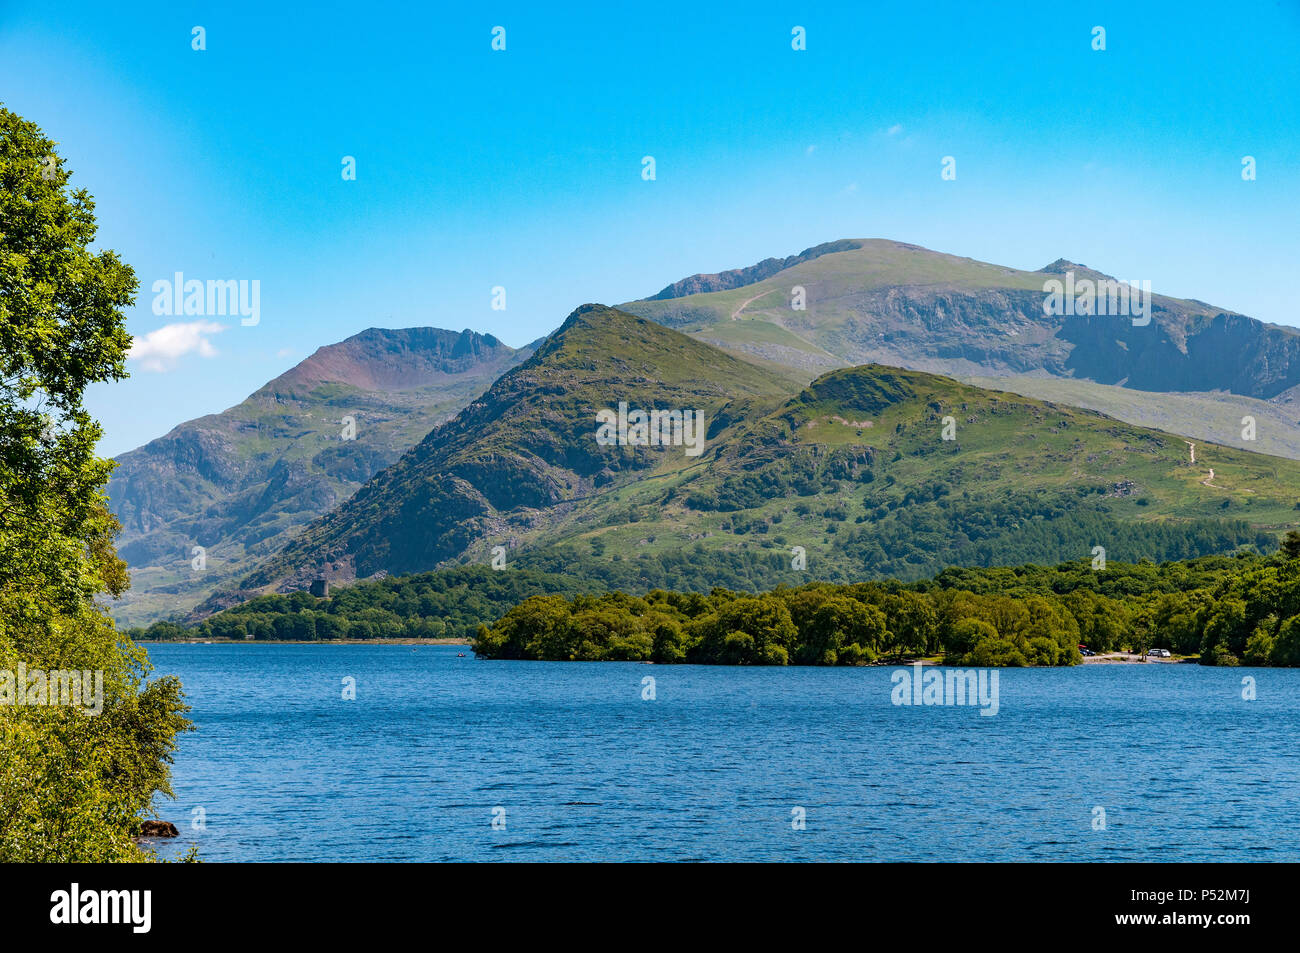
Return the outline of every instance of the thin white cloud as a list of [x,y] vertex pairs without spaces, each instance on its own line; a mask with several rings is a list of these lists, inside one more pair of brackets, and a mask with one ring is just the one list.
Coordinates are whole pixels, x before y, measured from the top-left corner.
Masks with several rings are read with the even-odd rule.
[[895,124],[889,128],[886,132],[887,135],[891,137],[895,136],[901,132],[902,128],[901,124]]
[[127,355],[128,359],[139,361],[142,370],[161,373],[173,369],[180,358],[193,352],[206,359],[216,356],[217,352],[208,337],[225,330],[226,326],[215,322],[205,321],[168,324],[135,339]]
[[813,144],[806,147],[806,155],[810,156],[814,153],[817,147]]

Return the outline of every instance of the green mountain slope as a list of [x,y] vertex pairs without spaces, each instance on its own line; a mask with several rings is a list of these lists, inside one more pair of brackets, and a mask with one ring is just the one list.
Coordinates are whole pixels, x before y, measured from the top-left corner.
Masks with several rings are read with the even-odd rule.
[[694,409],[714,424],[741,415],[753,404],[772,405],[790,392],[788,382],[766,371],[651,322],[597,305],[587,305],[574,312],[528,361],[508,373],[451,422],[437,428],[393,466],[382,472],[352,499],[309,528],[247,581],[246,588],[275,585],[299,588],[315,576],[346,580],[375,574],[419,571],[462,556],[471,546],[514,545],[518,538],[562,517],[581,502],[608,489],[689,460],[680,449],[601,447],[595,442],[595,412],[626,402],[632,407]]
[[[1057,561],[1087,557],[1101,545],[1112,559],[1172,559],[1274,544],[1278,533],[1295,524],[1300,463],[1202,442],[1192,451],[1182,438],[1122,423],[1100,414],[977,387],[928,373],[874,365],[831,371],[795,395],[781,378],[671,330],[608,307],[580,308],[538,352],[329,515],[317,521],[243,582],[245,590],[298,590],[319,576],[342,581],[491,560],[493,547],[505,547],[508,565],[576,576],[622,588],[761,587],[816,578],[847,581],[876,576],[918,578],[948,566]],[[697,458],[676,447],[603,447],[596,442],[595,412],[621,402],[640,408],[699,408],[708,419],[708,444]],[[799,546],[807,568],[794,569]]]
[[988,390],[920,372],[868,365],[826,374],[779,411],[738,429],[718,451],[708,476],[682,486],[683,514],[696,528],[714,529],[722,541],[738,533],[768,535],[779,548],[804,547],[809,565],[825,564],[819,577],[852,580],[864,574],[916,578],[949,566],[1029,562],[1048,563],[1089,555],[1093,546],[1104,546],[1112,559],[1179,558],[1226,550],[1243,543],[1265,545],[1259,531],[1274,532],[1295,522],[1299,463],[1208,444],[1197,444],[1195,463],[1183,438],[1122,423],[1096,413]]
[[[107,489],[111,507],[123,524],[118,550],[131,568],[132,588],[111,610],[120,621],[133,625],[189,610],[217,589],[231,584],[285,544],[297,530],[350,496],[362,484],[475,398],[503,371],[526,358],[530,350],[516,351],[490,336],[428,328],[396,330],[370,329],[317,352],[231,409],[181,424],[168,434],[122,456]],[[195,569],[194,547],[203,547],[202,569]]]

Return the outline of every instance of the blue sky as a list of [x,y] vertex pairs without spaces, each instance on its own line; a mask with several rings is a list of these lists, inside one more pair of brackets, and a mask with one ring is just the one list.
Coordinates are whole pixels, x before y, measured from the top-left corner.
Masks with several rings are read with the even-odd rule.
[[[139,338],[186,319],[153,314],[151,283],[181,270],[187,278],[260,280],[261,323],[250,328],[228,318],[203,348],[132,364],[129,381],[94,387],[89,403],[107,430],[100,450],[111,455],[141,444],[184,420],[228,407],[314,350],[370,326],[474,328],[519,346],[555,328],[577,304],[641,298],[688,274],[742,266],[843,237],[884,237],[1032,270],[1060,257],[1279,323],[1300,324],[1292,293],[1300,242],[1300,3],[876,4],[689,4],[569,5],[565,13],[520,5],[286,4],[272,13],[265,3],[0,3],[0,100],[54,137],[75,182],[96,196],[101,242],[136,267],[142,290],[127,326]],[[1242,182],[1241,156],[1257,158],[1258,180]],[[940,180],[942,156],[957,158],[957,180]],[[341,179],[342,156],[357,158],[357,180]],[[491,29],[506,27],[506,51],[491,51]],[[492,287],[506,287],[507,310],[491,310]],[[642,156],[656,157],[656,181],[641,179]],[[793,26],[807,29],[807,50],[791,50]],[[206,28],[206,51],[190,49],[193,26]],[[1095,25],[1106,27],[1106,51],[1090,48]]]

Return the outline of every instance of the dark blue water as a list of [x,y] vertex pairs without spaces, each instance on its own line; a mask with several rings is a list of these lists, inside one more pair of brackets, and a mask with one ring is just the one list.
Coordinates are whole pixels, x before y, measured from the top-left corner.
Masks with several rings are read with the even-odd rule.
[[[1300,670],[1202,668],[1194,665],[1093,665],[1064,670],[1002,670],[999,714],[987,718],[971,707],[894,707],[889,669],[759,669],[602,663],[490,662],[458,657],[456,646],[151,645],[156,670],[182,677],[198,730],[183,737],[174,768],[175,802],[162,801],[159,812],[183,833],[160,852],[170,857],[194,842],[208,861],[615,860],[874,860],[1215,861],[1300,859],[1300,761],[1294,750],[1300,724]],[[1242,700],[1241,678],[1256,678],[1258,699]],[[356,701],[341,699],[344,676],[356,678]],[[656,678],[656,700],[642,700],[642,678]],[[806,829],[791,829],[794,809],[806,811]],[[1094,831],[1094,808],[1104,808],[1106,829]],[[504,808],[505,829],[492,828],[493,809]],[[193,829],[193,810],[202,807],[207,827]]]

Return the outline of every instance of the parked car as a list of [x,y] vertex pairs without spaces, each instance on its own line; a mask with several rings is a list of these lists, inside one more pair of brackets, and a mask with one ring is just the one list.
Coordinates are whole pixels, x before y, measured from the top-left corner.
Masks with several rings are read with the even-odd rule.
[[1153,648],[1148,650],[1147,657],[1168,658],[1172,656],[1169,650],[1160,648]]
[[1097,654],[1086,646],[1080,645],[1078,648],[1081,655],[1086,657],[1089,656],[1094,656]]

